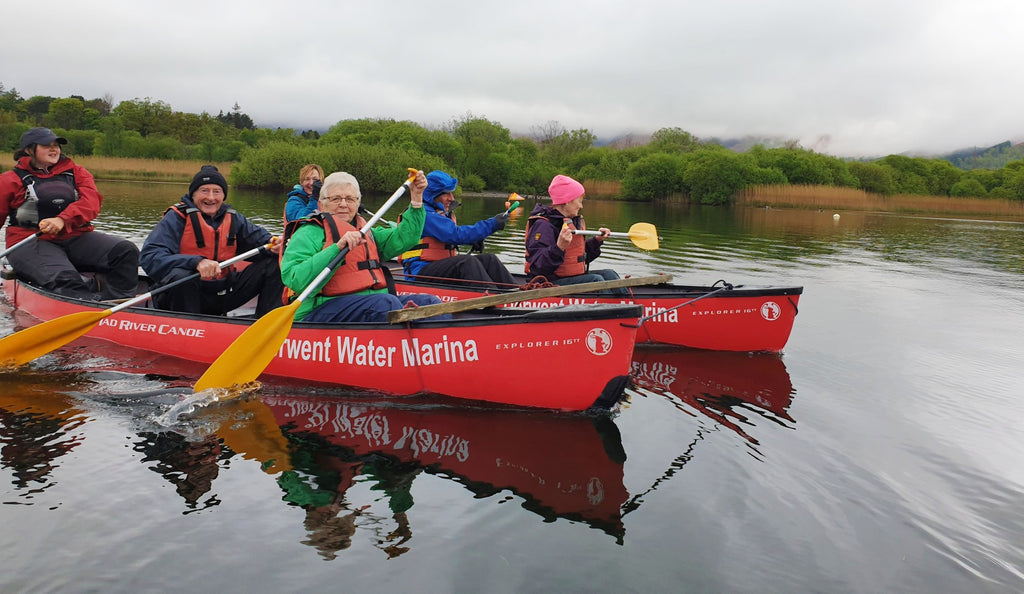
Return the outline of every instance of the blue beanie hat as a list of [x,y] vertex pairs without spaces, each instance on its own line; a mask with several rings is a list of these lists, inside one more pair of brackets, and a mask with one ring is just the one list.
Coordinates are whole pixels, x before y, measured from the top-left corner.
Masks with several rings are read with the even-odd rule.
[[442,194],[454,191],[457,185],[458,180],[443,171],[435,170],[425,175],[429,183],[423,193],[423,199],[431,202],[435,202],[436,197]]

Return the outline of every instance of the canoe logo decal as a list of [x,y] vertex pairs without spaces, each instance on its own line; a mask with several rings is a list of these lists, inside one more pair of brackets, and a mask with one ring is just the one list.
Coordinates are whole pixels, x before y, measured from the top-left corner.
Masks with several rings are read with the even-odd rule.
[[768,321],[776,321],[781,315],[781,308],[775,301],[767,301],[760,307],[760,313],[763,318]]
[[586,346],[591,353],[598,356],[602,356],[608,354],[612,348],[612,339],[610,334],[604,328],[595,328],[590,330],[586,338]]

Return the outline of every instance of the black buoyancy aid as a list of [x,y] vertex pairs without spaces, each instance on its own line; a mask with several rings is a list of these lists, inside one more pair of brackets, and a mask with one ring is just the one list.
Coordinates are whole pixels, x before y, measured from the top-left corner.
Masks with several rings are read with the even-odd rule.
[[[579,275],[586,272],[586,249],[585,240],[583,235],[574,234],[572,241],[565,251],[563,263],[554,271],[555,277],[562,278]],[[524,241],[529,239],[529,229],[531,224],[538,219],[543,219],[555,226],[555,222],[543,215],[535,215],[528,218]],[[527,244],[524,272],[530,275],[529,248]],[[582,218],[579,218],[578,230],[585,230],[585,223]],[[566,220],[563,219],[563,226]]]
[[[422,236],[420,242],[401,254],[397,259],[401,263],[407,259],[417,258],[429,262],[441,260],[458,255],[458,246],[454,244],[445,243],[431,236]],[[435,209],[441,216],[445,216],[451,219],[453,223],[457,223],[454,212],[446,214],[442,211]],[[401,221],[401,215],[397,218]]]
[[[387,278],[379,258],[377,247],[371,231],[364,234],[365,243],[350,251],[346,256],[344,262],[335,269],[333,274],[320,290],[321,295],[336,296],[349,294],[368,289],[388,289]],[[361,216],[356,216],[354,225],[340,218],[327,213],[320,213],[306,219],[301,219],[302,223],[317,224],[323,228],[325,236],[323,249],[327,249],[338,242],[343,235],[350,231],[358,231],[367,224]]]
[[[164,212],[173,211],[186,220],[179,247],[181,254],[196,255],[215,261],[223,261],[237,255],[237,231],[234,224],[234,216],[238,213],[232,208],[228,208],[219,226],[215,228],[208,223],[198,208],[179,202]],[[243,261],[222,269],[216,278],[224,278],[233,269],[242,270],[251,263]],[[227,229],[226,233],[221,231]]]
[[57,216],[72,203],[78,200],[79,194],[75,186],[75,180],[73,170],[69,170],[50,177],[40,178],[29,171],[16,166],[14,170],[21,179],[26,189],[25,202],[17,209],[10,213],[9,222],[12,226],[35,228],[41,220]]

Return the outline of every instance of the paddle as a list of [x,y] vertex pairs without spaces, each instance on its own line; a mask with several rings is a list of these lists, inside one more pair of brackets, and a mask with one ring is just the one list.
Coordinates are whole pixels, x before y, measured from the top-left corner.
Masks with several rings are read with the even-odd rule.
[[[362,213],[371,217],[376,216],[374,212],[370,211],[361,204],[357,210]],[[380,219],[380,222],[384,223],[390,228],[395,228],[399,225],[397,223],[389,220]]]
[[665,314],[666,313],[686,306],[705,298],[710,297],[722,292],[731,290],[735,287],[723,280],[717,282],[723,282],[724,286],[704,294],[680,304],[676,305],[664,310],[660,310],[653,314],[645,316],[640,319],[641,324],[645,321]]
[[[210,388],[228,388],[236,384],[244,384],[254,381],[270,363],[292,327],[295,313],[303,301],[319,289],[321,285],[341,263],[349,250],[346,245],[330,262],[308,286],[288,305],[273,309],[255,322],[234,340],[197,381],[193,389],[197,392]],[[409,168],[412,174],[359,231],[365,235],[410,186],[416,175],[416,169]]]
[[31,241],[35,239],[42,234],[42,232],[38,232],[24,239],[0,253],[0,259],[1,259],[18,248],[23,246],[27,244]]
[[[656,228],[653,224],[641,222],[633,224],[627,233],[617,232],[610,232],[609,237],[628,237],[638,247],[645,250],[655,250],[659,249],[659,239]],[[600,231],[580,230],[573,230],[573,233],[579,235],[600,235]]]
[[[87,333],[103,319],[124,309],[145,301],[153,296],[200,277],[200,273],[197,272],[125,301],[111,308],[100,311],[84,311],[62,316],[19,331],[0,340],[0,364],[23,365],[64,345]],[[221,269],[256,255],[264,247],[272,247],[271,243],[235,256],[218,264]]]
[[451,313],[542,298],[581,293],[633,286],[663,284],[672,281],[672,275],[659,274],[654,276],[628,278],[543,288],[490,295],[481,297],[391,311],[388,315],[388,323],[400,323],[447,313]]
[[[467,254],[471,254],[475,251],[483,253],[483,244],[484,240],[483,239],[471,245],[469,251],[468,249]],[[508,215],[514,211],[519,205],[519,201],[517,200],[511,204],[503,214]],[[510,197],[519,197],[514,192]]]

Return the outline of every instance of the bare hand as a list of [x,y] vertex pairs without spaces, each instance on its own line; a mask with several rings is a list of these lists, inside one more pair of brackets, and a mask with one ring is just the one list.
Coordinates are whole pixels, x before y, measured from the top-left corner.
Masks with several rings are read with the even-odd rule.
[[567,250],[573,239],[573,234],[572,232],[575,228],[571,222],[566,221],[563,225],[557,239],[556,243],[557,247],[563,251]]
[[411,198],[411,206],[418,208],[422,206],[422,196],[424,191],[428,184],[427,180],[423,171],[422,170],[418,170],[415,177],[412,182],[410,194]]
[[220,267],[218,262],[210,259],[202,259],[197,266],[197,270],[200,274],[201,278],[205,280],[210,280],[215,278],[220,272]]
[[349,231],[342,236],[337,243],[338,249],[345,249],[346,247],[350,250],[356,247],[365,240],[364,236],[358,231]]
[[65,228],[65,221],[59,217],[53,217],[51,218],[44,219],[39,222],[39,230],[45,234],[56,235]]
[[600,234],[601,235],[595,236],[597,240],[602,242],[609,237],[611,232],[609,228],[602,227],[598,229]]
[[269,244],[268,250],[273,253],[280,256],[281,250],[283,245],[279,236],[273,236]]

